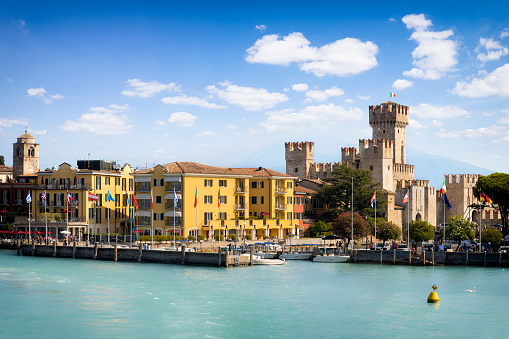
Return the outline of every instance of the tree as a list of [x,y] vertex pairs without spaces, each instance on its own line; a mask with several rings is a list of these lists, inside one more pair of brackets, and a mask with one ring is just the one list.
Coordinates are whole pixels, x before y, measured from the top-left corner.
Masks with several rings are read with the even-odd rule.
[[0,165],[5,165],[5,160],[3,155],[0,155]]
[[312,237],[310,238],[320,237],[326,233],[331,231],[331,223],[326,223],[322,221],[318,221],[307,229],[306,230],[304,234],[305,237]]
[[420,220],[417,220],[410,222],[410,230],[409,228],[410,238],[416,243],[423,243],[421,242],[434,239],[434,226],[426,221]]
[[460,245],[462,240],[474,240],[475,236],[475,231],[477,226],[474,222],[470,222],[458,215],[448,218],[448,226],[446,229],[446,238],[459,242],[456,250],[459,250]]
[[374,191],[379,185],[373,182],[372,174],[369,170],[357,169],[344,163],[334,169],[332,174],[332,178],[324,179],[317,192],[313,198],[325,204],[327,208],[327,212],[321,215],[320,219],[326,221],[332,221],[341,213],[351,210],[352,196],[352,177],[353,179],[353,209],[364,215],[368,215],[370,210],[370,200]]
[[502,241],[503,237],[502,233],[498,230],[493,228],[488,228],[490,229],[482,230],[481,239],[484,242],[494,244],[498,244]]
[[480,197],[480,190],[489,197],[493,202],[493,207],[499,210],[502,218],[503,230],[503,235],[508,235],[509,199],[509,174],[501,173],[493,173],[487,176],[480,176],[473,190],[475,196]]
[[[334,234],[344,239],[348,238],[347,249],[350,242],[352,234],[352,212],[342,212],[332,223],[332,230]],[[366,223],[363,217],[359,213],[355,212],[353,214],[353,224],[354,238],[362,238],[366,236],[368,228]]]
[[378,219],[377,222],[377,238],[382,239],[384,245],[386,241],[392,239],[400,239],[401,237],[401,228],[396,225],[392,222],[388,222],[384,220],[383,222],[378,223]]

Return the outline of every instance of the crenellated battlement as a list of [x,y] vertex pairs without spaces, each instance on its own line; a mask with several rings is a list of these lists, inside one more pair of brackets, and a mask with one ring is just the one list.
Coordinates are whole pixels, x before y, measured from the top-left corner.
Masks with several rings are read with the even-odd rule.
[[[411,180],[400,180],[398,181],[396,186],[396,190],[399,190],[407,188],[412,186],[429,188],[430,180],[413,179]],[[435,190],[429,190],[435,192],[437,191]]]
[[310,165],[309,172],[309,178],[314,179],[324,179],[331,178],[333,172],[335,168],[339,167],[341,163],[337,162],[332,162],[330,163],[313,163]]
[[341,162],[345,163],[352,164],[358,159],[357,148],[355,147],[342,147],[341,149],[342,159],[341,157]]
[[297,152],[295,153],[305,152],[310,153],[308,152],[314,153],[314,142],[285,142],[285,151],[288,152]]
[[402,173],[405,174],[410,174],[414,175],[415,171],[415,165],[403,164],[394,163],[393,166],[394,175]]
[[406,127],[409,122],[409,107],[407,106],[388,101],[383,103],[379,105],[369,105],[369,123],[374,129],[374,125],[383,124],[397,125],[399,127]]
[[394,141],[387,139],[375,139],[377,140],[369,139],[359,139],[359,157],[362,158],[364,157],[369,158],[393,158],[393,149]]
[[456,186],[462,187],[466,187],[475,185],[481,175],[479,174],[459,174],[461,175],[453,174],[449,174],[444,176],[446,187],[458,187]]

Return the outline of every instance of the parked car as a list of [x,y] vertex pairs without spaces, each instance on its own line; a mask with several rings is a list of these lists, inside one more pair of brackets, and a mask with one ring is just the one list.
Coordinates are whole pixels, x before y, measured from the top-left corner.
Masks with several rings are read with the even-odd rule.
[[423,250],[426,251],[432,251],[434,247],[434,244],[430,243],[426,243],[422,245]]
[[509,246],[500,246],[499,250],[497,251],[500,253],[509,253]]
[[376,246],[376,250],[382,250],[386,251],[390,249],[390,244],[388,243],[378,243]]
[[397,246],[397,250],[400,251],[408,251],[410,250],[407,245],[408,244],[398,244]]

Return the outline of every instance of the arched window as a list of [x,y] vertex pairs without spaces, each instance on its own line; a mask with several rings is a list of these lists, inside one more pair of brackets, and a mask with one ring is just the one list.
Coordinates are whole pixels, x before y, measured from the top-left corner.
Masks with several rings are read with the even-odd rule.
[[28,156],[33,157],[35,153],[35,151],[33,147],[30,147],[28,151]]
[[17,150],[16,154],[17,152],[17,156],[22,156],[22,153],[21,148],[18,147]]

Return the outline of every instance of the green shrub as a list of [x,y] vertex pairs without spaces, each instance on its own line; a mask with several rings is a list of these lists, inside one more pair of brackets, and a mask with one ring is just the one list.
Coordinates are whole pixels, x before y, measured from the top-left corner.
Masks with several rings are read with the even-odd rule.
[[234,234],[230,234],[229,237],[232,241],[236,241],[236,235]]
[[[219,241],[219,235],[216,235],[214,236],[216,241]],[[225,236],[221,235],[221,241],[224,241],[224,237]]]
[[248,234],[245,236],[246,240],[252,240],[252,235],[250,234]]

